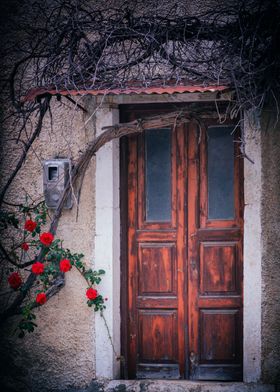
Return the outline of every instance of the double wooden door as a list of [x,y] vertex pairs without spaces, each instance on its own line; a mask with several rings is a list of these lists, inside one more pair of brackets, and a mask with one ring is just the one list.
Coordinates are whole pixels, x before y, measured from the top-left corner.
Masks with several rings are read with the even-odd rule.
[[[122,305],[128,309],[123,316],[124,332],[123,344],[129,378],[183,378],[197,380],[242,380],[242,233],[243,229],[242,162],[238,155],[234,124],[219,125],[215,120],[203,120],[199,127],[196,121],[174,127],[148,130],[139,136],[129,137],[127,143],[127,215],[126,258],[123,269],[127,293]],[[135,118],[141,114],[134,112]]]

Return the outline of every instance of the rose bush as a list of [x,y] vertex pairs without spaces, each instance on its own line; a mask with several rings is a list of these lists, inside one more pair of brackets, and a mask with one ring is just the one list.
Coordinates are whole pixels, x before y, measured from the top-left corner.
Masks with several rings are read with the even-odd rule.
[[30,232],[32,232],[36,229],[37,223],[33,221],[30,219],[28,220],[26,220],[24,227],[24,229]]
[[71,265],[70,260],[66,259],[64,259],[60,261],[60,271],[64,272],[64,273],[69,271],[71,269]]
[[42,292],[40,293],[38,293],[36,297],[36,303],[41,304],[39,305],[43,305],[47,300],[47,298],[46,293]]
[[88,288],[86,292],[86,296],[87,296],[89,300],[93,300],[97,298],[98,294],[97,290],[92,288],[93,287],[89,288]]
[[11,287],[15,290],[17,290],[22,284],[22,279],[18,272],[13,272],[8,278],[8,282]]
[[50,246],[52,243],[54,239],[54,237],[51,233],[47,232],[40,234],[40,242],[44,245],[46,246]]
[[5,249],[5,253],[7,264],[7,282],[14,293],[24,293],[23,300],[15,311],[15,314],[22,314],[18,324],[19,333],[19,337],[23,337],[26,332],[33,332],[36,326],[34,309],[39,306],[43,306],[53,294],[52,286],[56,284],[56,280],[73,269],[73,267],[79,271],[86,281],[87,286],[85,298],[89,307],[93,307],[94,311],[103,311],[105,308],[103,296],[96,290],[95,286],[101,282],[101,276],[106,272],[102,270],[95,271],[87,267],[83,260],[83,254],[73,253],[68,249],[64,249],[61,239],[55,239],[53,233],[45,231],[41,232],[47,221],[47,210],[44,204],[40,204],[40,206],[34,209],[28,206],[22,207],[21,213],[27,217],[22,224],[18,223],[22,220],[9,212],[4,217],[4,224],[1,223],[0,229],[7,229],[11,226],[18,231],[14,238],[20,238],[19,244],[13,244],[13,248],[10,251]]
[[25,251],[28,251],[29,249],[29,245],[25,242],[21,244],[21,248]]
[[31,268],[33,274],[39,275],[43,273],[44,271],[44,264],[40,262],[37,262],[32,265],[32,270]]

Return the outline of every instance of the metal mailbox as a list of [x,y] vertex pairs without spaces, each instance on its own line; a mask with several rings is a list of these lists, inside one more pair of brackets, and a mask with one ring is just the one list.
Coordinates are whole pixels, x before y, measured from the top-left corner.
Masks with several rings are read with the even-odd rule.
[[[43,163],[43,182],[45,202],[47,207],[51,209],[55,209],[58,205],[61,197],[68,182],[70,177],[71,163],[70,159],[54,159],[50,160],[45,160]],[[72,196],[71,191],[64,204],[64,208],[69,209],[72,207]]]

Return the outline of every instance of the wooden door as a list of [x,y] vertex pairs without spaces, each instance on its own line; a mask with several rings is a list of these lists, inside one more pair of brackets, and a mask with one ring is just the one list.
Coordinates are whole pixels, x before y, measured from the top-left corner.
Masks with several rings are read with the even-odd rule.
[[[129,378],[184,378],[198,380],[241,380],[242,376],[242,180],[241,160],[237,157],[237,145],[233,143],[232,124],[220,126],[214,121],[203,121],[203,129],[195,123],[155,130],[149,130],[139,136],[129,137],[127,145],[127,236],[123,235],[126,248],[127,261],[123,265],[123,286],[127,285],[122,308],[127,308],[127,313],[123,312],[123,346]],[[133,112],[127,118],[140,117],[140,112]]]
[[243,170],[238,145],[239,137],[234,125],[230,124],[218,125],[216,121],[203,121],[204,125],[199,133],[194,124],[188,135],[188,160],[189,164],[188,191],[188,289],[189,361],[189,378],[196,380],[242,380],[242,306],[243,290],[242,281],[243,215]]

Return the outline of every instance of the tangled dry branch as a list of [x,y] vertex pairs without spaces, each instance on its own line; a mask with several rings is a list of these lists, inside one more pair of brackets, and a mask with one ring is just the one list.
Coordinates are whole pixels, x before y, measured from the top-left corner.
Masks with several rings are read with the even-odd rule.
[[[217,0],[190,3],[183,0],[124,1],[118,0],[91,2],[84,0],[15,0],[2,2],[2,15],[9,17],[1,21],[2,48],[0,53],[3,71],[1,80],[2,92],[1,102],[3,107],[8,107],[7,114],[3,116],[3,121],[14,125],[13,137],[17,144],[20,140],[25,146],[17,164],[1,191],[0,204],[3,200],[7,190],[19,171],[34,141],[41,131],[44,118],[50,107],[50,96],[37,94],[35,102],[26,101],[26,96],[31,88],[54,89],[58,92],[72,90],[83,91],[102,89],[109,93],[111,89],[153,85],[208,84],[225,84],[234,89],[237,110],[252,108],[261,110],[268,99],[274,100],[277,108],[278,102],[280,59],[278,48],[280,38],[280,8],[278,0],[229,0],[222,3]],[[73,185],[82,176],[95,152],[108,141],[128,134],[142,131],[147,125],[151,128],[160,121],[171,124],[175,117],[145,120],[105,130],[103,134],[92,141],[77,163],[71,175]],[[51,225],[51,232],[55,232],[64,201],[70,188],[69,183]],[[39,115],[34,130],[26,136],[25,130],[35,113]],[[25,293],[13,303],[10,312],[16,310]],[[176,113],[177,121],[184,121],[185,115]]]
[[[72,91],[105,90],[109,93],[111,89],[140,86],[194,83],[203,85],[225,83],[234,90],[237,110],[252,108],[260,111],[267,100],[272,100],[278,110],[280,58],[278,47],[280,35],[280,9],[279,0],[228,0],[222,3],[216,0],[186,2],[182,0],[125,1],[117,0],[91,2],[84,0],[15,0],[3,2],[1,27],[2,47],[0,54],[2,64],[1,99],[2,107],[6,107],[8,102],[13,103],[3,121],[14,119],[13,129],[17,129],[16,141],[26,143],[21,162],[41,127],[43,105],[25,100],[31,89],[40,88],[34,96],[40,101],[40,90]],[[32,115],[40,113],[37,131],[29,136],[27,141],[21,136]]]
[[[71,171],[70,180],[67,183],[59,204],[52,219],[49,230],[52,234],[56,233],[58,223],[63,209],[64,203],[72,189],[76,186],[79,179],[84,176],[84,174],[92,158],[101,147],[114,139],[127,135],[140,133],[147,129],[154,129],[166,126],[173,126],[191,121],[199,121],[194,114],[183,111],[179,112],[174,112],[159,116],[155,116],[118,125],[105,127],[104,132],[92,140]],[[7,319],[12,316],[18,314],[20,307],[36,279],[36,275],[30,274],[22,289],[5,311],[0,314],[0,325]],[[50,297],[57,293],[64,285],[64,280],[60,276],[56,279],[55,279],[52,286],[47,294]],[[44,252],[42,250],[35,260],[41,261],[44,256]],[[0,248],[0,252],[5,258],[5,255]]]
[[161,85],[172,83],[179,84],[186,81],[204,84],[225,82],[236,89],[238,102],[242,107],[255,106],[262,106],[268,93],[275,96],[279,85],[279,72],[280,60],[278,51],[280,16],[278,0],[238,0],[222,2],[206,1],[196,7],[191,7],[184,1],[163,1],[141,2],[128,1],[94,2],[71,0],[33,1],[23,1],[17,15],[18,23],[12,26],[4,24],[3,28],[10,28],[11,37],[18,40],[11,49],[10,39],[4,46],[4,55],[15,51],[16,60],[6,80],[10,88],[10,98],[19,109],[22,99],[30,88],[37,87],[54,88],[58,90],[78,89],[110,89],[118,87],[124,88],[130,85],[142,86],[157,83]]

